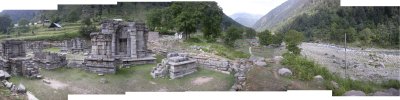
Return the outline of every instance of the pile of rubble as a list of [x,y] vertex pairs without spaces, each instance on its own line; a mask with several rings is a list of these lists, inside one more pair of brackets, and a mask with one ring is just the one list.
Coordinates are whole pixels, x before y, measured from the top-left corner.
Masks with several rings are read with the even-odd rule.
[[26,89],[24,85],[20,83],[18,86],[17,86],[11,82],[9,82],[9,80],[11,77],[6,71],[0,70],[0,81],[2,82],[2,86],[6,87],[8,89],[13,93],[24,94],[26,93]]
[[188,54],[184,53],[169,53],[167,56],[167,58],[163,59],[162,63],[158,64],[156,67],[155,66],[151,72],[152,77],[154,78],[167,76],[169,73],[169,77],[172,79],[179,78],[193,73],[197,71],[197,67],[196,60],[189,59]]
[[66,55],[56,53],[44,52],[35,52],[34,55],[34,59],[37,63],[37,65],[42,67],[42,68],[50,70],[50,69],[54,69],[68,65],[67,64]]
[[245,90],[246,82],[245,83],[246,79],[246,74],[252,65],[252,62],[247,59],[241,59],[234,61],[232,68],[234,70],[232,70],[235,74],[234,73],[235,81],[235,82],[231,89],[233,91],[238,91]]

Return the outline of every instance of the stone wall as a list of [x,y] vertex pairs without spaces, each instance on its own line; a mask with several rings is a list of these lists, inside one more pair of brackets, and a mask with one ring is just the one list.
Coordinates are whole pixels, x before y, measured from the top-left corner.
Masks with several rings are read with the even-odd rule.
[[45,69],[55,69],[61,67],[63,67],[67,65],[66,55],[58,54],[59,53],[42,52],[35,52],[34,55],[34,59],[37,63],[37,65]]
[[40,78],[41,76],[39,73],[39,69],[35,64],[31,58],[27,57],[26,56],[26,50],[25,52],[26,47],[24,46],[26,46],[24,41],[14,40],[7,40],[0,43],[0,69],[1,69],[11,74],[11,75],[15,75],[24,76],[30,78]]

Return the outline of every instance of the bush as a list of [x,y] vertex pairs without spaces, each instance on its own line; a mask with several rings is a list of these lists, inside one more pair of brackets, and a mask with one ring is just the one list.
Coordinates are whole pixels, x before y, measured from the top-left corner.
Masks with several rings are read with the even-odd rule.
[[[309,81],[313,79],[314,76],[319,75],[320,75],[325,79],[324,84],[327,89],[333,90],[333,95],[343,95],[346,91],[353,90],[360,90],[366,93],[371,93],[378,90],[382,88],[399,88],[400,86],[400,82],[396,80],[390,80],[386,82],[384,82],[380,84],[368,81],[361,81],[342,78],[340,76],[334,75],[329,72],[329,70],[314,62],[306,59],[306,58],[294,54],[288,53],[284,53],[286,54],[283,54],[284,59],[282,60],[282,64],[288,66],[293,72],[293,78],[305,81]],[[335,89],[332,84],[331,81],[335,81],[339,84],[339,88]]]
[[243,32],[244,31],[239,28],[232,26],[230,26],[225,33],[224,38],[224,44],[230,47],[233,47],[236,40],[240,38],[241,38]]
[[286,44],[288,51],[289,51],[297,55],[299,55],[301,51],[301,49],[296,46],[302,43],[300,42],[302,42],[304,37],[303,34],[303,33],[293,30],[289,30],[291,31],[287,31],[289,32],[285,34],[285,38],[284,40]]
[[90,39],[90,33],[95,32],[97,31],[96,27],[92,25],[88,26],[81,26],[79,30],[80,35],[85,38]]

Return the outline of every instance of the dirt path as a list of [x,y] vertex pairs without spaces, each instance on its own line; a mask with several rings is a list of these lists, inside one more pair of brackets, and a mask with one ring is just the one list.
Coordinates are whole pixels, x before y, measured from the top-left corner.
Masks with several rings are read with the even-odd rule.
[[209,77],[201,76],[203,77],[199,77],[193,80],[192,83],[192,84],[197,85],[201,85],[210,81],[214,79],[215,78]]
[[[395,55],[396,53],[392,54],[379,52],[376,50],[386,51],[382,49],[373,49],[373,51],[370,49],[363,50],[359,48],[351,48],[346,50],[347,60],[345,60],[345,52],[344,48],[338,46],[326,44],[308,43],[304,43],[299,47],[303,49],[302,50],[301,54],[306,57],[310,59],[314,60],[325,67],[327,67],[331,72],[336,73],[344,77],[346,72],[352,79],[363,80],[380,81],[390,79],[395,79],[400,80],[400,55]],[[348,65],[347,71],[345,65]]]

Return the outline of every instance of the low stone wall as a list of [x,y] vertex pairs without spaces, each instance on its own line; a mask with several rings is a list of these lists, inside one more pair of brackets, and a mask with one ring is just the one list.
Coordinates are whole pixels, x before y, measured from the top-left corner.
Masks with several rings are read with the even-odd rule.
[[37,63],[37,65],[45,69],[51,70],[49,69],[55,69],[61,67],[63,67],[67,65],[66,55],[58,54],[59,53],[42,52],[35,52],[34,55],[34,59]]

